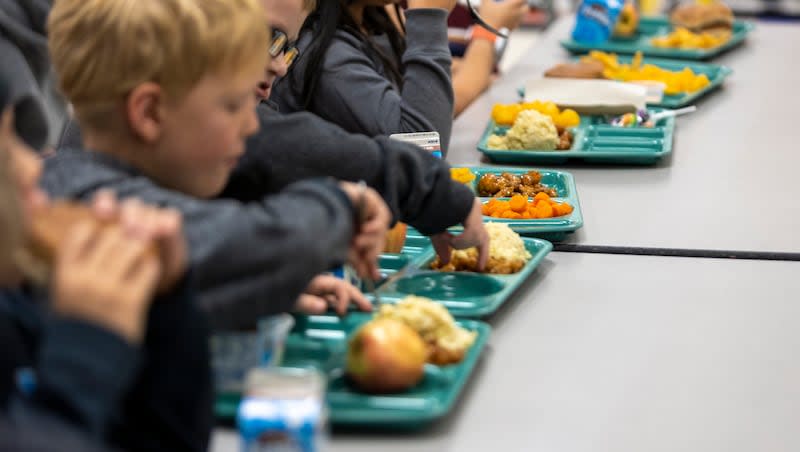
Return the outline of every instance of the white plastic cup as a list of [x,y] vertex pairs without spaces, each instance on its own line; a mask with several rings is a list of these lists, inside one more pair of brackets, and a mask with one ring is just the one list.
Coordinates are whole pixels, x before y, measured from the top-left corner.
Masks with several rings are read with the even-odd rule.
[[284,313],[278,315],[267,317],[258,321],[258,329],[254,331],[221,332],[214,335],[210,341],[210,347],[215,388],[217,393],[241,393],[244,388],[245,377],[250,370],[257,367],[280,366],[287,336],[294,324],[294,320],[291,315]]

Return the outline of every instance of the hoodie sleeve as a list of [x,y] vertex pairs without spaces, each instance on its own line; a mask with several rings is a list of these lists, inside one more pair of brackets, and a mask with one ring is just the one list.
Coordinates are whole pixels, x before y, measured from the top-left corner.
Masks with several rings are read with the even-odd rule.
[[[447,153],[453,121],[454,98],[451,81],[451,58],[447,37],[447,12],[439,9],[414,9],[406,12],[406,51],[402,57],[403,73],[403,87],[399,90],[375,67],[376,63],[362,42],[340,30],[327,53],[317,92],[309,110],[351,132],[374,136],[398,133],[435,131],[440,134],[443,153]],[[294,95],[290,87],[280,82],[273,91],[281,107],[300,104],[296,99],[280,97]],[[301,57],[293,71],[302,74],[304,63]]]
[[[112,416],[118,411],[121,402],[139,372],[140,350],[110,331],[88,322],[56,316],[52,316],[43,321],[35,343],[31,341],[28,321],[20,321],[24,307],[13,311],[0,312],[0,324],[4,329],[3,344],[5,356],[28,356],[33,358],[10,362],[13,369],[9,376],[16,379],[10,391],[8,404],[3,410],[9,428],[14,427],[12,436],[0,435],[0,441],[15,439],[11,443],[27,447],[0,450],[72,450],[65,444],[101,443]],[[27,442],[33,440],[25,432],[37,431],[53,441]],[[25,304],[34,304],[32,300],[24,299]]]
[[260,197],[247,203],[230,200],[202,200],[159,187],[144,176],[125,173],[96,163],[97,157],[88,152],[62,149],[53,157],[46,159],[42,185],[52,196],[88,200],[101,188],[113,190],[119,198],[136,197],[149,204],[175,208],[182,214],[190,255],[192,283],[201,306],[208,312],[213,328],[239,328],[252,326],[259,317],[292,310],[296,300],[314,276],[345,262],[353,232],[353,206],[334,180],[307,180],[288,185],[279,194]]
[[474,195],[465,185],[451,180],[448,163],[415,146],[382,137],[373,138],[346,132],[337,126],[309,113],[298,113],[282,115],[261,104],[259,111],[262,131],[249,139],[246,153],[232,176],[223,196],[247,200],[279,191],[289,184],[302,179],[325,176],[351,181],[364,180],[372,187],[379,191],[391,209],[396,220],[407,223],[426,234],[438,233],[465,220],[473,205]]
[[230,200],[180,202],[172,205],[183,211],[185,228],[190,248],[192,267],[200,301],[208,312],[213,326],[217,328],[239,328],[252,326],[259,317],[292,310],[298,297],[314,276],[345,262],[353,230],[353,206],[334,181],[310,180],[289,185],[279,194],[244,204]]
[[69,451],[92,452],[111,452],[101,442],[57,420],[47,418],[29,419],[22,423],[0,416],[0,450],[4,451],[25,452],[56,452]]
[[67,420],[81,431],[87,432],[93,437],[102,438],[109,421],[136,376],[139,363],[139,350],[120,337],[100,327],[78,320],[57,317],[47,320],[35,367],[36,383],[32,394],[26,397],[20,397],[12,402],[12,413],[18,418],[33,418],[48,415]]

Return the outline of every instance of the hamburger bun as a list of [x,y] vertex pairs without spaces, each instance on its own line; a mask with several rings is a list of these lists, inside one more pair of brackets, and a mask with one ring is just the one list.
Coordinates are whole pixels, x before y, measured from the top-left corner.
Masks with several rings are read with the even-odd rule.
[[[31,220],[26,244],[26,248],[33,258],[48,268],[52,268],[60,249],[68,234],[77,224],[86,221],[97,223],[101,228],[120,228],[118,224],[112,221],[104,222],[96,218],[89,207],[71,202],[57,201],[45,209],[36,213]],[[155,244],[151,244],[146,250],[145,254],[158,258],[159,250]]]
[[683,4],[677,7],[671,14],[670,19],[673,26],[686,28],[693,32],[698,33],[706,31],[710,32],[727,31],[731,30],[734,22],[734,16],[730,8],[726,5],[720,2],[708,4]]

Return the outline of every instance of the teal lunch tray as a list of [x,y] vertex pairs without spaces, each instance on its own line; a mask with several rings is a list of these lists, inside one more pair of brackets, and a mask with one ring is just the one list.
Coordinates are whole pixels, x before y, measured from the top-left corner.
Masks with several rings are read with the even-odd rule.
[[[574,135],[573,144],[569,150],[496,150],[487,148],[487,141],[492,133],[505,134],[510,127],[496,125],[491,118],[477,146],[478,150],[487,156],[492,162],[510,164],[561,164],[571,160],[580,160],[592,163],[652,164],[672,152],[673,136],[675,124],[675,117],[660,120],[653,128],[635,128],[615,127],[608,124],[605,117],[583,115],[579,126],[571,128]],[[661,109],[650,109],[655,112]]]
[[755,27],[752,23],[738,20],[734,21],[731,37],[728,41],[720,46],[708,49],[682,49],[654,47],[651,43],[652,38],[665,35],[671,32],[673,28],[667,17],[643,17],[640,21],[637,33],[629,38],[616,37],[601,43],[583,43],[570,39],[562,40],[561,44],[564,48],[573,53],[587,53],[592,50],[597,50],[622,54],[633,54],[640,50],[647,56],[677,59],[704,60],[709,59],[737,46],[743,43],[746,37]]
[[[361,325],[372,317],[368,313],[352,313],[343,318],[332,316],[297,316],[297,322],[287,341],[283,363],[284,367],[316,368],[328,376],[328,385],[326,395],[331,423],[335,425],[380,427],[402,429],[422,427],[450,412],[461,394],[486,346],[491,329],[487,324],[472,320],[458,320],[458,324],[466,329],[479,332],[476,340],[460,363],[446,366],[426,365],[424,379],[414,387],[402,393],[375,395],[360,392],[350,385],[343,371],[347,346],[347,337]],[[239,394],[217,394],[214,409],[218,419],[235,419],[240,398]]]

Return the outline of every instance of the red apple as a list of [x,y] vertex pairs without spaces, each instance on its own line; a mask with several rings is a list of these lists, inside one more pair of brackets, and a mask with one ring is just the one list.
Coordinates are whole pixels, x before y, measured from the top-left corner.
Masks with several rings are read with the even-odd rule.
[[398,320],[384,318],[372,320],[363,325],[350,339],[346,362],[347,375],[360,390],[372,393],[384,393],[401,392],[417,384],[423,377],[427,354],[426,344],[415,330]]

